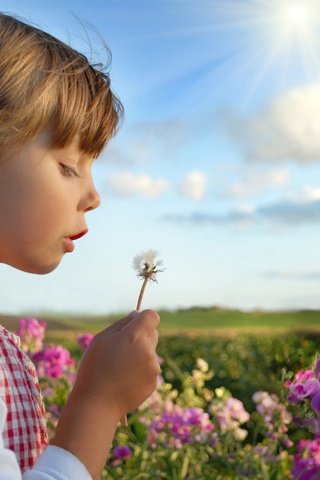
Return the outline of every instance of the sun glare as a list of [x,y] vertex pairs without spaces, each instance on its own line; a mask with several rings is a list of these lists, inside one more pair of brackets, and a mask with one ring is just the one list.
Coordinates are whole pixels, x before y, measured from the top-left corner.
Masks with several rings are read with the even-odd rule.
[[284,61],[292,59],[296,65],[299,62],[311,71],[319,70],[319,64],[318,55],[320,39],[319,35],[320,25],[320,4],[319,0],[269,0],[267,4],[262,0],[265,7],[265,16],[264,21],[260,15],[261,23],[264,24],[263,32],[273,58],[283,59]]
[[283,18],[284,26],[291,28],[296,30],[302,28],[308,28],[312,22],[313,13],[311,4],[292,2],[290,4],[284,5],[283,10]]

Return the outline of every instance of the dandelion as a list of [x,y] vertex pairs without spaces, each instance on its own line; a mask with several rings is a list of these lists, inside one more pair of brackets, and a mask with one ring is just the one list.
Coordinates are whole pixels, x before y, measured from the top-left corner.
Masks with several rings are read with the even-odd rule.
[[157,256],[158,256],[158,252],[153,250],[149,250],[136,256],[133,261],[133,266],[137,273],[137,277],[144,280],[140,291],[138,300],[136,310],[139,311],[144,293],[147,284],[149,280],[158,283],[156,279],[156,274],[165,270],[160,268],[163,264],[162,260],[155,261]]
[[[139,311],[141,306],[142,300],[146,286],[149,280],[158,283],[156,279],[156,274],[165,270],[160,268],[163,264],[162,260],[156,260],[157,255],[158,257],[158,252],[150,249],[150,250],[143,252],[140,254],[135,256],[133,262],[133,268],[136,270],[138,278],[142,278],[144,280],[139,294],[136,310]],[[126,427],[128,424],[126,414],[120,419],[122,426]]]

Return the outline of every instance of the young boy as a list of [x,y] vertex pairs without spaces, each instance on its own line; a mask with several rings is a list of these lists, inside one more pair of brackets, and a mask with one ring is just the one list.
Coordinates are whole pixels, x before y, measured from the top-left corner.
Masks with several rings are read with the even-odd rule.
[[[8,16],[0,14],[0,261],[26,272],[45,274],[56,268],[65,253],[74,251],[74,241],[87,233],[85,214],[99,206],[100,200],[93,183],[91,173],[92,163],[115,132],[122,112],[122,105],[111,92],[108,75],[91,66],[85,57],[46,33]],[[25,480],[79,480],[98,479],[104,466],[119,419],[146,399],[154,390],[159,369],[156,353],[159,317],[154,311],[147,310],[141,313],[133,312],[96,336],[81,361],[74,386],[59,422],[55,436],[48,447],[44,417],[44,411],[34,366],[20,348],[18,337],[0,327],[0,480],[15,480],[21,477]]]

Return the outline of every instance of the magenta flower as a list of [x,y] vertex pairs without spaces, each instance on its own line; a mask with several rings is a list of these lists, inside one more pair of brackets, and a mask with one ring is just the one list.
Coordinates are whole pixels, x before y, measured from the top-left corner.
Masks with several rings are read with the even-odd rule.
[[319,474],[320,470],[320,438],[317,438],[313,440],[300,440],[298,444],[298,450],[294,457],[294,465],[292,473],[296,479],[303,480],[317,480],[320,478]]
[[182,407],[171,404],[165,404],[163,412],[149,425],[148,441],[152,448],[156,448],[160,443],[170,448],[181,449],[185,444],[189,444],[211,442],[214,427],[209,419],[209,415],[199,408],[195,408],[183,409]]
[[311,370],[303,370],[297,373],[293,381],[291,382],[287,382],[286,385],[289,389],[289,393],[288,398],[289,402],[294,403],[299,403],[307,399],[311,401],[311,406],[316,412],[320,411],[319,405],[320,399],[320,378],[319,371],[320,367],[319,360],[317,360],[313,369]]
[[71,373],[75,366],[75,361],[71,358],[70,353],[68,350],[59,345],[46,345],[42,351],[36,353],[33,358],[36,364],[37,370],[39,377],[60,378],[64,375],[67,374],[67,375]]
[[19,327],[16,333],[20,337],[21,341],[21,346],[24,351],[30,354],[33,354],[38,351],[42,349],[43,343],[43,339],[45,334],[45,330],[47,325],[45,322],[41,321],[40,322],[36,319],[31,317],[20,319],[19,323]]
[[82,350],[82,351],[86,351],[91,342],[94,337],[94,335],[90,333],[84,333],[78,335],[77,340],[78,344]]
[[117,445],[113,450],[113,456],[117,459],[121,460],[129,458],[132,456],[132,452],[129,446],[125,445]]

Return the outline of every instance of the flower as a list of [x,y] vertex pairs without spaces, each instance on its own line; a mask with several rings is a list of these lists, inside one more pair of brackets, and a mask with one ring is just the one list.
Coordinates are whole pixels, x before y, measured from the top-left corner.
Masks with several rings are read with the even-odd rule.
[[16,333],[20,337],[21,341],[21,346],[24,351],[30,354],[33,354],[38,351],[42,349],[46,326],[47,326],[46,322],[40,321],[40,323],[37,319],[30,317],[20,319],[19,323],[19,327]]
[[320,414],[320,389],[313,397],[311,401],[311,407],[316,413]]
[[136,256],[133,261],[133,267],[137,272],[137,276],[143,279],[149,279],[157,283],[156,277],[157,272],[162,272],[165,270],[157,268],[163,265],[162,260],[155,261],[158,254],[158,252],[154,250],[148,250]]
[[123,460],[124,459],[130,458],[132,455],[132,451],[129,446],[125,445],[117,445],[113,450],[113,456],[117,459]]
[[148,441],[152,448],[157,448],[157,445],[162,444],[168,447],[180,449],[186,444],[203,443],[207,442],[211,443],[212,439],[215,435],[213,434],[214,426],[211,422],[208,414],[199,408],[193,408],[183,409],[182,407],[175,405],[171,402],[166,402],[163,407],[163,410],[149,426]]
[[309,402],[312,409],[318,417],[313,419],[311,418],[304,420],[306,427],[309,422],[312,430],[319,432],[320,430],[320,361],[317,357],[314,366],[312,370],[303,370],[297,373],[292,381],[286,382],[286,386],[289,390],[288,401],[296,404],[305,401]]
[[36,353],[33,358],[36,364],[37,370],[39,377],[61,378],[65,374],[70,374],[75,366],[75,361],[71,358],[70,353],[68,350],[59,345],[46,345],[43,350]]
[[213,402],[209,408],[209,410],[213,415],[219,427],[222,432],[232,431],[236,439],[245,438],[245,431],[239,432],[239,425],[246,422],[250,419],[250,415],[244,408],[243,404],[240,400],[230,397],[225,400],[217,402]]
[[292,473],[296,479],[303,480],[315,480],[319,479],[320,465],[320,438],[317,438],[313,440],[300,440],[298,444],[298,450],[294,457],[294,465]]
[[197,358],[196,363],[197,368],[202,372],[204,372],[204,373],[208,371],[209,367],[208,363],[203,359],[201,358]]
[[291,423],[292,419],[292,415],[289,413],[284,404],[280,403],[279,397],[275,394],[270,394],[264,391],[259,391],[254,393],[252,398],[256,405],[256,409],[262,419],[265,430],[264,436],[274,441],[280,439],[283,445],[287,447],[293,445],[287,435],[288,429],[287,425]]
[[83,351],[86,351],[91,342],[94,337],[94,335],[90,333],[82,333],[84,334],[80,334],[77,336],[77,340],[78,344]]

